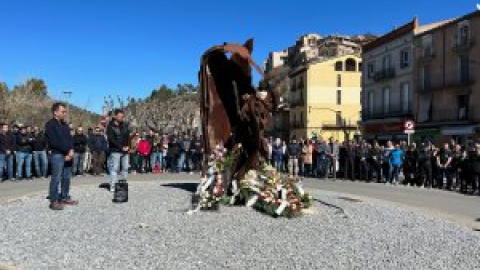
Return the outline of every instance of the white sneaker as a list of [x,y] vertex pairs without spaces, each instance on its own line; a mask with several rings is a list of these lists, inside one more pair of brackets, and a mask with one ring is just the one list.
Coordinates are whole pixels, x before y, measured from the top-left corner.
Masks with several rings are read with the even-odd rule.
[[115,187],[113,186],[110,187],[110,192],[114,192],[115,191]]

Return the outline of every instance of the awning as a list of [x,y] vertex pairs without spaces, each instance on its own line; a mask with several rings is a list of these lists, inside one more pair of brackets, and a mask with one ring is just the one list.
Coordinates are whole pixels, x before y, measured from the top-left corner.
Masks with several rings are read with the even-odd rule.
[[442,130],[442,135],[448,136],[457,135],[471,135],[475,133],[475,128],[478,126],[472,125],[469,125],[465,126],[461,126],[443,127]]

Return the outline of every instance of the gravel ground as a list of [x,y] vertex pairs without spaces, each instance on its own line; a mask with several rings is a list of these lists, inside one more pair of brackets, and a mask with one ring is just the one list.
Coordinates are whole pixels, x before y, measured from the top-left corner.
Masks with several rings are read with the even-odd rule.
[[465,227],[386,204],[378,201],[356,202],[342,199],[335,193],[317,190],[309,191],[312,195],[320,200],[315,202],[307,215],[294,219],[272,218],[243,207],[222,207],[219,212],[201,212],[189,217],[183,213],[189,207],[190,193],[182,188],[164,186],[160,183],[134,183],[130,185],[130,201],[125,204],[112,204],[112,193],[97,187],[75,187],[72,193],[80,202],[79,206],[56,212],[49,210],[44,196],[31,196],[0,206],[0,270],[10,265],[22,269],[221,269],[399,269],[480,269],[480,234]]

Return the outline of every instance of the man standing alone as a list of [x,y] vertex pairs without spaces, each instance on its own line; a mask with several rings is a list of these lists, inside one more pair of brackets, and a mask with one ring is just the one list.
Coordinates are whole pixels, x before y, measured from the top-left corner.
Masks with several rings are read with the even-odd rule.
[[110,178],[110,191],[113,192],[115,185],[117,181],[117,172],[120,168],[121,164],[122,174],[126,182],[128,177],[129,161],[129,136],[128,127],[124,120],[124,111],[117,109],[114,113],[114,117],[108,125],[107,130],[107,136],[109,147],[110,156],[109,157],[108,162]]
[[[50,150],[52,152],[51,161],[51,167],[52,173],[49,191],[50,209],[55,210],[62,210],[65,205],[77,205],[78,201],[71,199],[69,194],[72,165],[72,161],[74,153],[73,146],[73,140],[68,125],[64,120],[67,113],[66,104],[62,103],[54,103],[52,107],[53,118],[46,123],[45,128],[45,137]],[[59,192],[58,187],[60,183],[61,187],[61,191]]]

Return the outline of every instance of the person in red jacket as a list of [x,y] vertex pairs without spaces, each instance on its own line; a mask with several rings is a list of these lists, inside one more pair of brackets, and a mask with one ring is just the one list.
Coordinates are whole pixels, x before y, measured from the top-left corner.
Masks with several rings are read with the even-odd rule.
[[150,156],[151,150],[152,150],[152,146],[149,141],[145,135],[144,134],[138,144],[137,150],[139,155],[140,173],[144,173],[145,169],[148,164],[146,163]]

